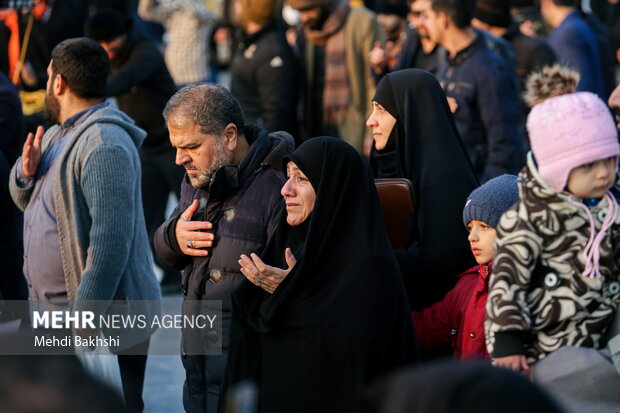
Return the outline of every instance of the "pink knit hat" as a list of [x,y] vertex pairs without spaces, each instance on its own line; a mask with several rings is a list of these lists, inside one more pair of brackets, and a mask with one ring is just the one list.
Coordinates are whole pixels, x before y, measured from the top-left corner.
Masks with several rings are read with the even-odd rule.
[[577,92],[553,97],[543,101],[532,108],[527,120],[527,125],[532,151],[537,162],[539,175],[554,192],[562,192],[566,186],[570,172],[576,167],[610,157],[620,155],[620,145],[618,141],[618,133],[613,119],[606,105],[599,97],[589,92]]

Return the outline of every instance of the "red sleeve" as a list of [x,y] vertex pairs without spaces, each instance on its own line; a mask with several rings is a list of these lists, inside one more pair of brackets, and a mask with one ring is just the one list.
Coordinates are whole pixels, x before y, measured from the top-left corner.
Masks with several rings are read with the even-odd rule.
[[469,270],[461,275],[455,287],[447,293],[443,300],[434,304],[430,307],[418,312],[412,312],[413,319],[417,337],[421,349],[426,350],[437,350],[450,349],[456,339],[456,334],[460,326],[462,315],[467,305],[470,296],[479,276],[477,269],[475,271]]

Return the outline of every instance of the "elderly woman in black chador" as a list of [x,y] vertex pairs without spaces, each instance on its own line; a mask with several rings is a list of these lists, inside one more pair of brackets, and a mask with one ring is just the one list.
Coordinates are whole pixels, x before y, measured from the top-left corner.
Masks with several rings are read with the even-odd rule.
[[457,130],[444,93],[434,76],[422,70],[408,69],[387,74],[379,83],[372,103],[373,111],[366,124],[372,131],[374,143],[371,164],[377,178],[408,178],[412,182],[416,201],[415,212],[409,222],[409,247],[395,251],[403,275],[412,308],[419,310],[439,301],[456,282],[456,276],[474,264],[462,220],[462,211],[469,193],[478,186],[478,182]]
[[286,204],[286,212],[260,258],[255,255],[240,257],[242,271],[249,281],[233,293],[233,320],[226,382],[228,388],[245,379],[252,379],[258,386],[259,412],[339,412],[357,412],[358,396],[364,385],[398,367],[418,360],[418,348],[398,266],[385,229],[371,173],[353,147],[337,138],[321,137],[310,139],[284,160],[288,179],[281,191]]

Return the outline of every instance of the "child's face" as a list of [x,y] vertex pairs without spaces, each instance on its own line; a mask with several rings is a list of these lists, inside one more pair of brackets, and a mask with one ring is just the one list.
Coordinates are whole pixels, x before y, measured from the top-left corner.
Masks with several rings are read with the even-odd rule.
[[615,184],[617,163],[616,157],[608,158],[574,168],[571,172],[569,176],[567,185],[568,191],[577,197],[582,198],[601,198]]
[[487,264],[493,260],[494,250],[494,244],[496,236],[496,230],[490,226],[481,221],[473,220],[468,223],[467,228],[469,232],[468,238],[472,252],[478,264]]

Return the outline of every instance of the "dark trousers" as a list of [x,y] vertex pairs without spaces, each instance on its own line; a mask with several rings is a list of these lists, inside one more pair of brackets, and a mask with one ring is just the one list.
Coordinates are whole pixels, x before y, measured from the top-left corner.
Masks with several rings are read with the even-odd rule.
[[142,169],[142,197],[145,221],[150,245],[156,264],[164,270],[164,280],[170,277],[175,277],[180,284],[179,271],[171,269],[160,262],[155,253],[153,237],[157,229],[166,218],[165,213],[170,192],[174,192],[179,198],[181,184],[184,174],[184,168],[175,164],[175,150],[167,141],[159,145],[152,147],[140,147],[140,154]]
[[118,354],[118,361],[124,395],[126,410],[129,413],[141,413],[144,408],[144,402],[142,396],[147,358],[147,354],[150,340],[145,341]]

